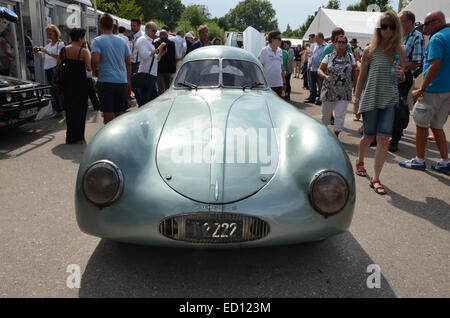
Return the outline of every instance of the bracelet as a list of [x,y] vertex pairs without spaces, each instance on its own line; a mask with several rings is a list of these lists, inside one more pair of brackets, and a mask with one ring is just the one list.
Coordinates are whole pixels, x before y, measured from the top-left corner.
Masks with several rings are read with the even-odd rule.
[[355,99],[351,102],[354,104],[358,104],[360,101],[360,99]]

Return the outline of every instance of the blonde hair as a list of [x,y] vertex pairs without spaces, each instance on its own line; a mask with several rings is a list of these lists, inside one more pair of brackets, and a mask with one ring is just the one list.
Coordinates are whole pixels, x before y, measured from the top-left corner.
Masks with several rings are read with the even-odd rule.
[[379,48],[381,44],[382,40],[381,31],[380,27],[383,21],[388,20],[395,25],[396,28],[391,39],[390,39],[388,44],[386,48],[386,53],[391,56],[393,61],[396,54],[400,54],[402,49],[402,26],[400,20],[398,16],[395,12],[391,11],[387,11],[381,15],[378,21],[377,26],[372,37],[370,46],[368,54],[369,60],[373,57],[375,50]]
[[57,26],[53,24],[49,24],[46,28],[45,30],[48,31],[52,31],[57,35],[57,39],[60,40],[61,36],[61,33]]

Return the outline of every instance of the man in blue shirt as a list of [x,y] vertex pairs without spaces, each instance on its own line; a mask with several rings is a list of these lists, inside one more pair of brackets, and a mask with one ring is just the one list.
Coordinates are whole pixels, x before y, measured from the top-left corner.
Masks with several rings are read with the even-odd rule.
[[431,35],[430,41],[425,50],[425,55],[423,71],[424,79],[421,88],[412,92],[412,96],[414,100],[418,100],[413,109],[413,118],[416,125],[416,157],[410,160],[399,162],[399,165],[406,168],[423,170],[427,168],[424,160],[428,131],[430,126],[435,136],[436,144],[439,150],[441,158],[438,162],[432,165],[432,169],[446,173],[450,172],[450,162],[448,158],[448,151],[446,138],[443,127],[447,120],[450,110],[450,27],[446,26],[445,15],[440,11],[434,11],[427,15],[424,22],[424,33]]
[[206,25],[202,25],[198,28],[199,40],[194,43],[191,48],[191,51],[201,47],[206,46],[212,45],[212,43],[208,40],[209,32],[208,28]]
[[[316,39],[317,47],[313,53],[311,57],[311,68],[310,72],[311,76],[311,85],[309,85],[310,91],[310,97],[304,102],[309,103],[316,103],[316,105],[321,105],[320,97],[320,93],[322,85],[323,79],[318,76],[318,71],[320,64],[322,54],[327,45],[327,44],[324,40],[324,35],[319,32],[315,38]],[[318,93],[317,91],[317,87],[318,85]],[[317,96],[317,102],[315,100]]]
[[103,113],[104,119],[104,125],[124,112],[123,103],[126,97],[128,84],[130,81],[131,65],[129,48],[122,39],[113,34],[113,19],[111,15],[107,14],[102,14],[100,18],[99,24],[102,35],[94,39],[92,43],[92,67],[95,75],[98,76],[98,94],[100,102],[100,108]]

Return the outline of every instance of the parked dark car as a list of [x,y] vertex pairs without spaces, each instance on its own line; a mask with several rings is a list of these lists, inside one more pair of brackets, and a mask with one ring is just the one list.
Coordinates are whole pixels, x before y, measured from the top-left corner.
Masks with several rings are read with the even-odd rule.
[[50,86],[40,84],[35,82],[4,76],[0,76],[0,127],[9,127],[18,126],[35,119],[40,109],[49,104],[51,97],[47,92]]

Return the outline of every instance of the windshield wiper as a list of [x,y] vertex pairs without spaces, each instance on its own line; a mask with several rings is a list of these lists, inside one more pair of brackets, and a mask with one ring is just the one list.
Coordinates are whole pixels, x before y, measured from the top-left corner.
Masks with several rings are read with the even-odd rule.
[[249,88],[252,89],[262,85],[264,85],[264,83],[258,82],[251,82],[253,83],[248,83],[244,84],[242,88],[245,92],[245,88]]
[[187,87],[192,89],[196,89],[196,91],[198,87],[197,86],[197,85],[191,83],[186,81],[182,81],[184,82],[180,82],[176,84],[180,85],[184,87]]

